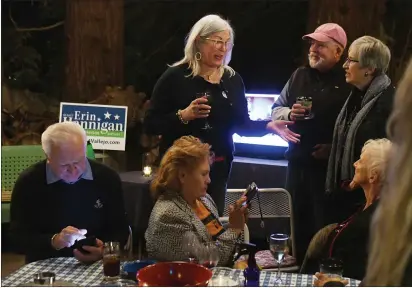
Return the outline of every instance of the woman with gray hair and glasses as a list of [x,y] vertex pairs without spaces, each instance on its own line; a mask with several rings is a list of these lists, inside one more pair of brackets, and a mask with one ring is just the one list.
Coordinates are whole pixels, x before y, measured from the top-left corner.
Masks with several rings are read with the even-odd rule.
[[[368,139],[386,138],[386,123],[392,108],[395,89],[391,84],[391,80],[385,73],[388,68],[391,56],[389,48],[379,40],[370,36],[364,36],[355,40],[350,46],[347,59],[343,66],[346,73],[346,81],[354,86],[335,123],[332,147],[329,159],[326,186],[326,191],[332,193],[328,207],[333,207],[331,211],[327,211],[327,218],[329,223],[340,222],[357,210],[357,204],[364,202],[365,198],[359,186],[354,182],[350,182],[355,173],[353,165],[360,155],[364,144]],[[351,193],[346,192],[353,189]]]
[[[412,215],[411,211],[412,203],[412,128],[412,119],[410,115],[412,108],[412,57],[399,84],[394,101],[394,106],[387,126],[389,136],[392,142],[392,152],[388,163],[386,180],[381,193],[381,200],[372,219],[368,253],[369,253],[366,275],[360,286],[379,287],[412,287]],[[331,279],[325,275],[318,275],[319,281],[315,281],[315,286],[322,286]]]
[[151,97],[150,106],[144,119],[146,132],[150,134],[162,135],[159,152],[160,158],[176,139],[186,135],[192,135],[211,145],[215,156],[210,176],[212,181],[207,190],[217,205],[219,214],[223,215],[227,179],[230,173],[234,147],[232,137],[234,132],[247,136],[264,136],[269,129],[274,132],[281,131],[283,135],[287,133],[292,141],[297,141],[299,136],[289,131],[286,125],[294,123],[289,121],[253,121],[249,119],[244,83],[240,75],[229,66],[234,40],[234,31],[227,21],[216,15],[207,15],[199,20],[192,28],[187,37],[183,58],[169,67],[158,80],[155,86]]

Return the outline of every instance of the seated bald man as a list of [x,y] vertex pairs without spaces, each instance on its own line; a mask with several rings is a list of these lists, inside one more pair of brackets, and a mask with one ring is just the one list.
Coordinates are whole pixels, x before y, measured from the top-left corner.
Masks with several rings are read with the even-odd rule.
[[[87,138],[84,129],[76,123],[67,122],[50,125],[42,135],[42,147],[48,159],[37,163],[21,173],[16,182],[13,190],[11,202],[11,232],[13,243],[26,255],[26,263],[53,257],[75,257],[82,262],[93,262],[102,258],[103,242],[108,241],[119,241],[122,246],[126,244],[128,236],[128,224],[124,206],[120,176],[115,171],[104,165],[86,158],[86,148]],[[88,246],[82,248],[90,253],[85,253],[73,248],[75,241],[92,235],[97,237],[96,247]]]

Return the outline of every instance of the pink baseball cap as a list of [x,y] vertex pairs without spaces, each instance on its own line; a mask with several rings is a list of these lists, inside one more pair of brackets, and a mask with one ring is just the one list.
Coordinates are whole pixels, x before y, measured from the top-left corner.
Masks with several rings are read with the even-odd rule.
[[313,33],[305,35],[301,38],[305,40],[309,38],[322,42],[327,42],[332,40],[338,43],[344,47],[345,49],[347,42],[347,37],[345,32],[343,28],[339,25],[335,23],[327,23],[318,27]]

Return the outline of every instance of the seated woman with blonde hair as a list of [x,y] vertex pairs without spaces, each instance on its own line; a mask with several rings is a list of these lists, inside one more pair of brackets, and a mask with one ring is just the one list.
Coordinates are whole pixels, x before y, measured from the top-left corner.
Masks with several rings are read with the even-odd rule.
[[242,205],[246,198],[242,197],[233,205],[229,206],[229,223],[227,227],[223,226],[219,219],[216,205],[210,196],[206,193],[210,180],[209,176],[211,159],[210,145],[202,142],[197,138],[190,136],[183,136],[170,147],[162,158],[159,169],[151,185],[151,191],[157,200],[151,214],[147,231],[145,235],[146,241],[146,247],[149,257],[161,261],[188,261],[187,247],[184,247],[184,236],[188,233],[194,235],[199,243],[206,244],[218,240],[219,261],[218,265],[223,266],[229,263],[233,254],[236,242],[240,235],[245,223],[246,206]]

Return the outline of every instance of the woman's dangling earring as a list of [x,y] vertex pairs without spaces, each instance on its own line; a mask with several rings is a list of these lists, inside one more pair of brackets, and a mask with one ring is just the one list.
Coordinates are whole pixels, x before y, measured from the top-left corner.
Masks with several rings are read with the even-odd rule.
[[368,77],[369,73],[368,75],[368,72],[365,72],[364,76],[367,77]]
[[196,52],[195,55],[195,60],[200,61],[202,57],[201,53],[200,52]]

